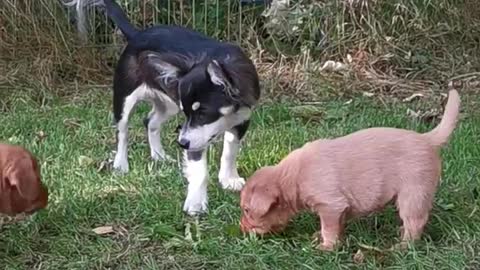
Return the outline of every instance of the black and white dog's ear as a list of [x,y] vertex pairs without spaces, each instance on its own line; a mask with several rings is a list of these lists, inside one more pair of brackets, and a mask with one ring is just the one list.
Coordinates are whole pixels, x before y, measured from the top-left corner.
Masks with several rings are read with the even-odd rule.
[[212,82],[213,83],[217,85],[222,86],[230,85],[230,82],[227,77],[224,71],[220,65],[216,60],[214,60],[208,64],[207,71],[209,75]]
[[225,71],[219,63],[215,60],[214,60],[208,64],[207,71],[213,84],[221,86],[223,86],[225,91],[228,96],[234,97],[238,94],[238,90],[234,87],[232,83],[229,79],[226,72]]
[[155,74],[155,80],[162,83],[167,86],[177,82],[190,68],[186,60],[180,56],[169,54],[161,54],[154,52],[149,52],[146,56],[145,60],[148,66],[154,70]]

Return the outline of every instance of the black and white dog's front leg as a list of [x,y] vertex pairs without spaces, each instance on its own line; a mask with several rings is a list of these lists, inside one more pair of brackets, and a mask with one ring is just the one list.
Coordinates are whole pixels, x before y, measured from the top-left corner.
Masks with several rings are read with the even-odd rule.
[[193,215],[206,212],[208,204],[207,188],[208,182],[208,172],[206,152],[208,150],[203,150],[199,151],[184,151],[184,166],[183,171],[188,183],[187,196],[184,205],[183,210],[190,215]]
[[240,177],[237,170],[236,161],[238,152],[240,147],[240,143],[245,134],[247,130],[249,125],[249,120],[243,123],[234,127],[230,131],[226,131],[224,135],[223,149],[222,153],[221,160],[219,175],[219,181],[221,185],[224,189],[235,190],[241,190],[245,182],[244,178]]
[[161,138],[160,133],[162,124],[178,112],[178,109],[170,104],[159,104],[159,101],[155,101],[152,109],[144,120],[144,124],[147,129],[148,133],[148,140],[150,148],[152,160],[157,161],[173,161],[173,158],[166,154],[163,147],[161,143]]

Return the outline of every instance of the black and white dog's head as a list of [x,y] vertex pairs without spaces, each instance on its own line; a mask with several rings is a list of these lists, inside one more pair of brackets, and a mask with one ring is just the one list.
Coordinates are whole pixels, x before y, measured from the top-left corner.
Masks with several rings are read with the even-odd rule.
[[192,151],[197,151],[206,148],[217,136],[234,127],[247,121],[250,117],[252,108],[259,98],[258,80],[256,72],[251,62],[243,57],[228,57],[220,62],[204,56],[197,58],[187,58],[181,55],[169,54],[161,54],[154,52],[148,52],[147,59],[149,66],[153,68],[156,73],[153,77],[156,83],[160,84],[169,93],[169,97],[175,97],[178,105],[185,114],[186,119],[179,133],[178,142],[182,148]]

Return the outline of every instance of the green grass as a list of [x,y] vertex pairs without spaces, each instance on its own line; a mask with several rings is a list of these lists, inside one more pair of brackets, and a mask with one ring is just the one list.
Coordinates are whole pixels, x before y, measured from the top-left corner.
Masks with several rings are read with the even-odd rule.
[[[316,250],[312,244],[312,237],[319,225],[316,216],[306,213],[296,218],[283,234],[264,238],[241,235],[238,226],[240,213],[238,193],[224,191],[219,187],[217,177],[220,145],[216,145],[209,150],[210,179],[209,192],[209,214],[198,219],[185,216],[181,211],[187,185],[181,175],[179,163],[155,164],[150,160],[146,136],[141,120],[149,108],[141,107],[131,121],[129,154],[130,172],[123,176],[112,174],[110,170],[98,170],[99,164],[110,157],[115,144],[110,111],[110,94],[99,94],[65,101],[49,100],[42,105],[25,98],[16,98],[10,110],[0,114],[0,140],[24,145],[41,159],[43,180],[51,192],[49,208],[21,222],[4,224],[0,229],[0,267],[6,269],[295,269],[469,269],[480,269],[480,205],[479,201],[480,151],[480,120],[468,107],[450,143],[443,151],[444,163],[443,179],[437,194],[434,209],[422,240],[406,251],[382,252],[363,249],[364,261],[357,264],[352,258],[362,244],[385,249],[398,241],[398,225],[393,208],[374,216],[352,221],[348,226],[344,245],[335,252],[327,253]],[[365,127],[384,126],[414,129],[420,131],[427,131],[433,125],[413,120],[406,116],[406,104],[383,105],[367,100],[360,99],[347,104],[339,100],[317,105],[323,113],[311,117],[286,104],[261,106],[255,113],[253,123],[238,160],[241,175],[248,176],[261,166],[277,162],[291,150],[314,138],[340,136]],[[175,119],[164,130],[162,140],[168,153],[180,160],[181,154],[175,143]],[[115,233],[97,236],[91,229],[105,225],[114,225]]]

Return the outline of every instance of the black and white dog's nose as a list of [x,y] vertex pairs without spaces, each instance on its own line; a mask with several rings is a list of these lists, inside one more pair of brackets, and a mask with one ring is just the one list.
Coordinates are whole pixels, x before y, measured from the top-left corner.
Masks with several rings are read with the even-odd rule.
[[181,138],[183,139],[178,140],[178,144],[179,144],[181,148],[185,149],[189,149],[190,143],[190,141],[186,139]]

